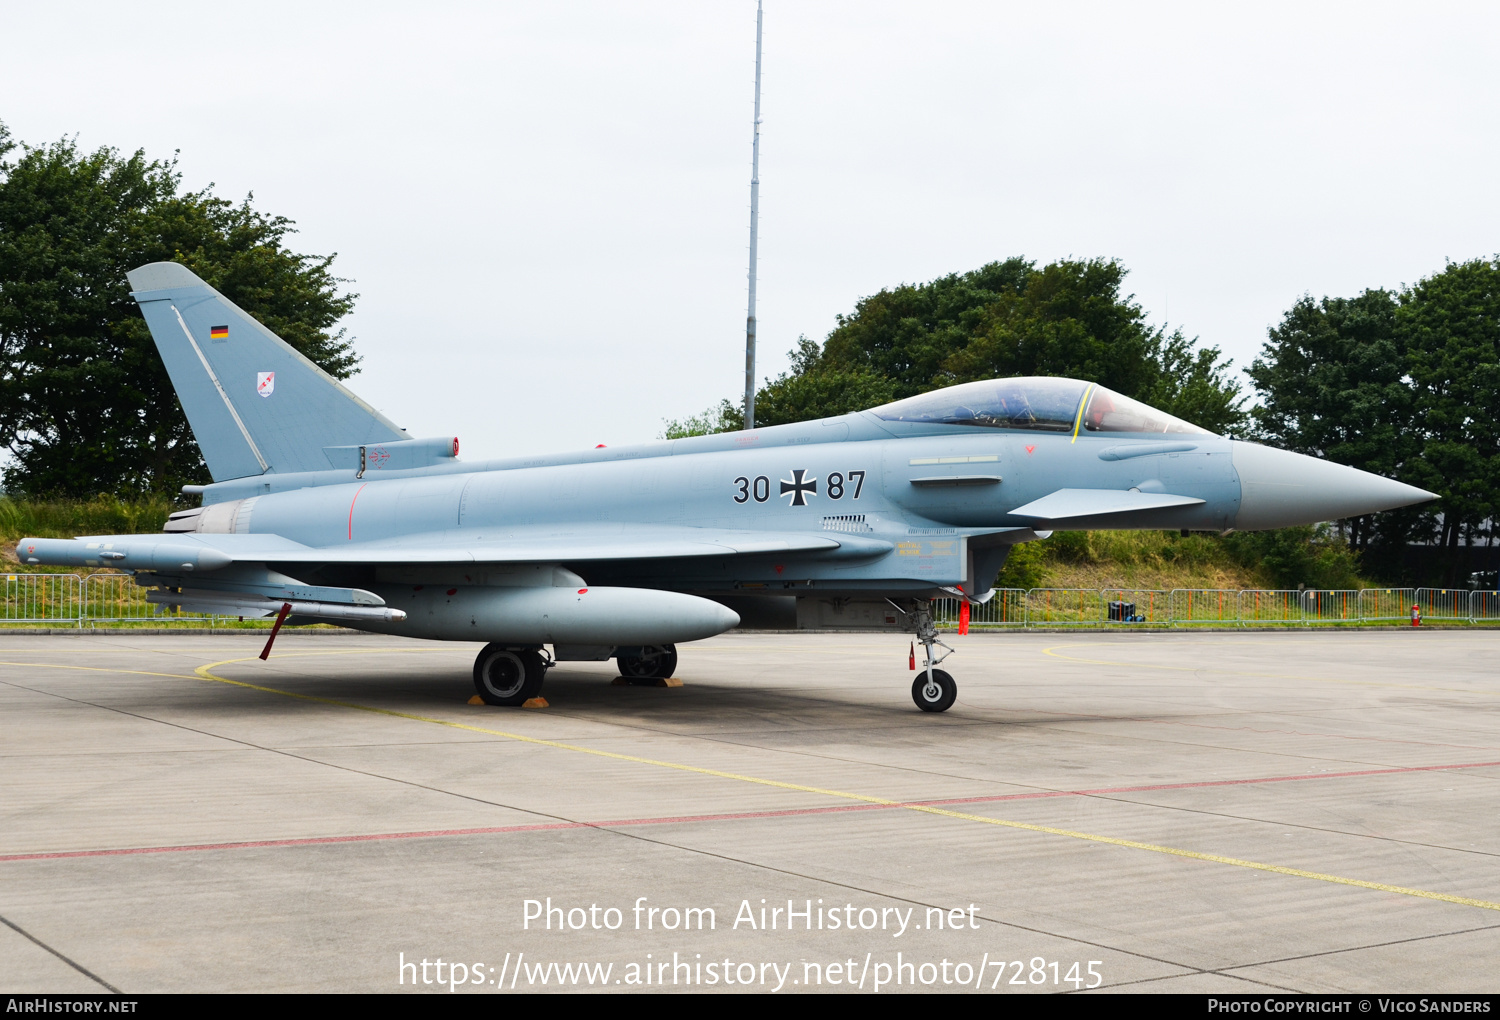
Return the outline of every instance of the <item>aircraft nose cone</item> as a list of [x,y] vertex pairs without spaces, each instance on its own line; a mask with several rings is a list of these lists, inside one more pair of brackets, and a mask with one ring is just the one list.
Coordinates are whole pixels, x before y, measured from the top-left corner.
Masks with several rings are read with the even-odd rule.
[[1234,527],[1239,530],[1261,530],[1342,519],[1437,499],[1437,494],[1364,471],[1307,456],[1236,440],[1232,445],[1232,462],[1241,482],[1242,496]]

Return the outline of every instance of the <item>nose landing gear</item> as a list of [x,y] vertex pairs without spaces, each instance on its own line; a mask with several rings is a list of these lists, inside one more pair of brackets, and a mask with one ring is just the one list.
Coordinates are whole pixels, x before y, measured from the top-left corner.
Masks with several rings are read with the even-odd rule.
[[[953,653],[953,649],[938,639],[938,632],[930,614],[931,602],[918,602],[913,621],[916,639],[923,642],[926,654],[923,669],[912,685],[912,697],[917,707],[926,712],[944,712],[955,703],[957,692],[956,683],[950,674],[934,667]],[[935,655],[933,646],[940,646],[946,650],[940,655]]]

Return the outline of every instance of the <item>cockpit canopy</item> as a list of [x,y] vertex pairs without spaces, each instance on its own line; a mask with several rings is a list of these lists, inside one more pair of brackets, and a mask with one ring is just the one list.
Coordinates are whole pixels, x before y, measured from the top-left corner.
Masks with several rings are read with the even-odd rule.
[[1145,433],[1210,435],[1209,431],[1097,385],[1060,377],[1022,377],[961,384],[872,408],[872,412],[884,420],[1062,432],[1099,433]]

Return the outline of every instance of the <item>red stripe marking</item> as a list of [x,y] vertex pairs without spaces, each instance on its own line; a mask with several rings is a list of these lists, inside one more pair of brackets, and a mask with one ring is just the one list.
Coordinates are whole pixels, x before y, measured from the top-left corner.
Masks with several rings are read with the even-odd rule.
[[730,813],[651,817],[590,822],[563,822],[505,826],[417,831],[149,847],[0,855],[0,862],[238,849],[283,847],[488,834],[757,819],[950,805],[1242,785],[1495,767],[1500,767],[1500,761],[1265,777],[1201,782],[1147,785],[926,800],[884,804],[860,804]]
[[359,495],[368,483],[363,483],[356,492],[351,500],[348,524],[348,537],[352,542],[352,523],[355,503]]

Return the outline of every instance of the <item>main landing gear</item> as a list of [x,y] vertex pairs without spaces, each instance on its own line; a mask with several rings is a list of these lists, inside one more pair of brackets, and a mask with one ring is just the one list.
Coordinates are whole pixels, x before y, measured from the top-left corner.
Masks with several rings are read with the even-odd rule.
[[545,677],[545,671],[553,664],[538,648],[515,648],[493,643],[482,649],[475,661],[473,672],[475,687],[479,697],[487,704],[494,706],[518,707],[539,694]]
[[[912,687],[912,695],[915,705],[925,712],[944,712],[954,704],[957,694],[957,684],[949,673],[934,667],[953,653],[953,649],[938,639],[938,633],[930,613],[931,602],[920,602],[912,615],[916,639],[923,642],[926,653],[923,668],[914,681]],[[947,650],[940,655],[934,656],[934,646],[940,646]]]
[[667,644],[660,646],[646,646],[641,649],[642,654],[638,656],[617,655],[616,660],[620,675],[628,679],[671,678],[676,671],[678,660],[675,645]]

